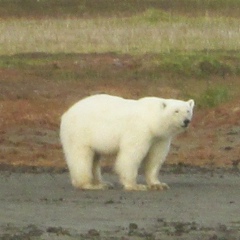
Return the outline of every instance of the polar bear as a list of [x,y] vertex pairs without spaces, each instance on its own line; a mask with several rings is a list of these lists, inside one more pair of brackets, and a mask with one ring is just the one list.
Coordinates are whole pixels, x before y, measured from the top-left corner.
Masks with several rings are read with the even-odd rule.
[[[60,135],[62,145],[66,160],[70,173],[72,183],[76,188],[83,189],[104,189],[110,186],[102,180],[99,156],[107,154],[116,154],[115,169],[125,190],[148,190],[146,189],[160,190],[168,188],[167,184],[160,182],[158,178],[159,171],[169,151],[171,141],[173,137],[186,129],[191,121],[194,107],[194,100],[184,101],[173,99],[166,99],[154,97],[147,97],[136,100],[125,99],[120,97],[103,94],[88,97],[74,104],[61,118]],[[138,173],[138,169],[143,163],[146,182],[146,184],[137,184],[136,180]]]

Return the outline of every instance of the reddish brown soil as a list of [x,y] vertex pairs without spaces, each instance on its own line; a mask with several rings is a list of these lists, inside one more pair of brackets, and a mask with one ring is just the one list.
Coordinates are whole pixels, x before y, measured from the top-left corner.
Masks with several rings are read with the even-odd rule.
[[[39,74],[36,74],[36,70],[22,70],[7,68],[2,68],[0,71],[0,109],[1,114],[0,127],[0,143],[1,141],[0,162],[2,169],[9,165],[14,166],[53,167],[53,168],[62,169],[66,167],[63,156],[58,136],[60,117],[64,111],[75,102],[87,95],[98,92],[107,92],[107,93],[136,98],[146,91],[146,84],[142,82],[135,85],[134,82],[121,82],[117,83],[106,80],[92,83],[83,81],[52,81]],[[187,164],[205,167],[217,167],[238,168],[240,160],[240,99],[235,99],[214,109],[210,109],[200,110],[196,108],[192,124],[188,131],[177,138],[173,143],[168,159],[167,163],[172,164]],[[159,95],[163,92],[164,97],[177,97],[177,91],[170,88],[158,89]],[[100,67],[102,59],[96,56],[92,64]],[[131,68],[131,61],[125,60],[125,67]],[[105,62],[114,60],[105,56]],[[76,70],[76,66],[72,65],[72,71]],[[59,68],[57,62],[53,67]],[[67,62],[65,67],[70,68]]]

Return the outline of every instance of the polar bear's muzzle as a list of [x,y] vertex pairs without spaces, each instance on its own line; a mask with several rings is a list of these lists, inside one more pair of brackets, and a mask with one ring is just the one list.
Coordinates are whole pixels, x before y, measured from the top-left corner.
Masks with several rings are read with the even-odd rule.
[[191,121],[192,120],[186,119],[183,121],[183,126],[181,127],[187,128],[185,127],[189,127],[188,126]]

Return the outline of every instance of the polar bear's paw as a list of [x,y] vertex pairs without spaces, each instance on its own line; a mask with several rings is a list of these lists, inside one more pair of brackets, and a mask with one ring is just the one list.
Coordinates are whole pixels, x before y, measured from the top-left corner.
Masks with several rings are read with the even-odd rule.
[[146,191],[148,189],[146,185],[142,184],[135,184],[133,185],[128,185],[124,186],[124,189],[128,191]]
[[170,187],[165,183],[156,183],[158,184],[153,184],[149,186],[149,189],[152,190],[159,190],[157,191],[168,190]]
[[101,189],[113,189],[114,188],[113,184],[112,184],[108,182],[102,182],[98,184],[96,184],[102,187]]

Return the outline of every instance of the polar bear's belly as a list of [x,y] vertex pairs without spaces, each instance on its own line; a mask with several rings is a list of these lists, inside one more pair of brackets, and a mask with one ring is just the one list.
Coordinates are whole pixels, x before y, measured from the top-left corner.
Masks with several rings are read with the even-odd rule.
[[113,129],[109,128],[106,130],[103,129],[103,128],[96,131],[93,133],[91,142],[93,150],[101,154],[106,154],[106,155],[110,154],[114,154],[118,152],[121,139],[121,135],[119,130],[117,129]]

